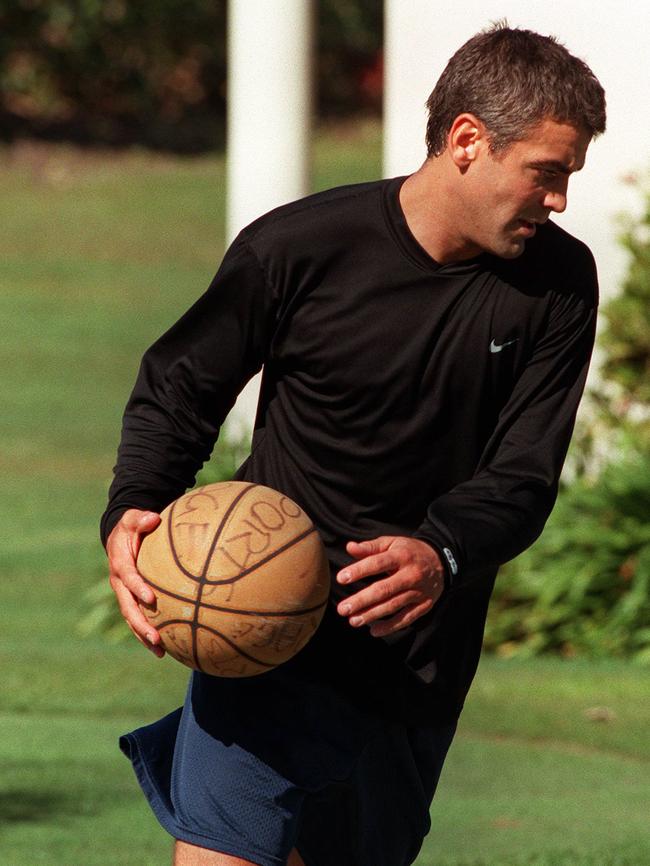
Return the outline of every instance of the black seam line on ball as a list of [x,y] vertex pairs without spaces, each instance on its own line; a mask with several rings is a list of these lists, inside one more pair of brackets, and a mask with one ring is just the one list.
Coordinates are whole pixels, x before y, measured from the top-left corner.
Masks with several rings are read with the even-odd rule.
[[[274,663],[267,663],[251,655],[242,649],[233,641],[217,630],[207,625],[199,624],[198,628],[206,630],[221,639],[246,659],[262,666],[272,668],[277,665]],[[160,629],[172,625],[181,624],[188,625],[187,621],[183,620],[172,620],[164,622],[157,627]],[[199,669],[204,672],[202,668]]]
[[263,566],[280,554],[284,552],[304,539],[316,531],[313,525],[311,527],[256,563],[248,568],[242,569],[235,577],[219,580],[211,580],[207,578],[202,579],[202,585],[207,585],[214,586],[231,584],[236,582]]
[[[200,585],[206,584],[212,586],[232,584],[263,566],[276,556],[298,543],[316,531],[316,527],[312,526],[299,535],[285,543],[285,544],[250,567],[242,570],[235,577],[219,580],[211,580],[205,577],[193,575],[184,570],[183,573],[194,582]],[[212,549],[209,557],[210,559],[215,549]]]
[[[180,499],[174,501],[170,510],[167,522],[167,530],[169,545],[175,564],[184,575],[194,580],[202,580],[201,575],[198,576],[188,571],[181,562],[177,554],[172,531],[173,517]],[[238,501],[251,489],[261,485],[251,483],[238,494],[228,508],[223,517],[213,537],[207,557],[201,570],[202,574],[206,571],[208,565],[218,538],[224,527],[227,520]],[[190,491],[185,495],[190,495],[197,491]]]
[[219,538],[231,515],[241,500],[247,493],[260,485],[252,483],[246,487],[235,497],[226,510],[215,533],[204,563],[198,587],[193,618],[191,625],[193,659],[196,667],[202,671],[198,655],[198,618],[201,606],[203,590],[205,585],[207,571]]
[[[201,607],[221,612],[244,615],[273,617],[276,616],[298,616],[318,611],[327,603],[327,597],[325,600],[312,607],[299,609],[290,611],[286,610],[278,610],[272,611],[229,608],[201,601]],[[158,585],[149,579],[143,576],[146,583],[154,589],[169,597],[191,605],[195,605],[195,600],[175,593],[163,587]]]

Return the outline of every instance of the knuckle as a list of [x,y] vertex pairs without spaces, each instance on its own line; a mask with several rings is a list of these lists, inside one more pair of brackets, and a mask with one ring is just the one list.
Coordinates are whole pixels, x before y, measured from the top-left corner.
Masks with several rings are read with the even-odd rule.
[[128,589],[127,581],[124,574],[118,572],[114,572],[111,578],[111,585],[115,593],[118,594],[122,593],[125,589],[129,590]]
[[120,609],[125,617],[130,614],[130,613],[133,608],[133,597],[131,593],[125,590],[119,590],[116,594]]
[[408,573],[410,584],[413,586],[419,586],[422,582],[424,578],[424,571],[420,564],[411,562],[408,568]]
[[128,610],[125,618],[133,630],[138,634],[143,634],[148,629],[149,625],[147,621],[136,606],[133,608]]
[[417,577],[410,568],[404,568],[400,570],[399,581],[399,588],[404,592],[412,592],[417,590],[417,584],[418,586]]
[[117,576],[113,575],[110,579],[110,585],[119,602],[123,598],[126,590],[125,586],[122,580]]
[[403,549],[399,551],[399,557],[400,567],[406,570],[411,574],[417,567],[414,558],[413,554],[407,550]]
[[141,589],[144,583],[138,572],[131,568],[132,569],[125,570],[120,576],[122,583],[132,592]]
[[118,604],[121,615],[126,622],[131,628],[130,619],[130,613],[127,607],[122,600],[118,600]]
[[389,614],[395,614],[399,612],[402,608],[404,604],[404,600],[400,597],[396,597],[389,602],[388,609]]
[[393,590],[390,584],[383,582],[377,585],[377,593],[379,601],[388,601],[392,598],[393,594]]
[[350,614],[356,614],[370,606],[372,603],[372,597],[365,592],[361,592],[355,596],[346,600]]

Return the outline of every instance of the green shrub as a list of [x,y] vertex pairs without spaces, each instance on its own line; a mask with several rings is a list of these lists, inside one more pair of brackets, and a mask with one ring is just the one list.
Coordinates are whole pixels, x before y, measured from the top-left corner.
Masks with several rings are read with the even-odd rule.
[[594,482],[583,476],[565,488],[541,538],[530,550],[505,567],[497,581],[486,631],[486,647],[503,655],[532,656],[546,651],[566,655],[627,656],[650,664],[650,455],[642,452],[633,452],[606,467]]
[[579,427],[569,456],[575,480],[564,484],[555,509],[540,539],[531,549],[503,569],[496,586],[486,631],[486,647],[503,655],[533,655],[545,652],[625,656],[650,664],[650,410],[650,192],[639,179],[632,179],[642,197],[643,206],[640,218],[624,218],[621,242],[629,254],[628,271],[619,294],[602,306],[604,324],[599,341],[604,354],[598,386],[587,395],[590,419]]
[[629,216],[621,218],[623,230],[620,240],[629,257],[628,271],[620,293],[605,304],[603,310],[605,324],[599,341],[606,354],[602,365],[602,374],[605,380],[617,384],[622,404],[619,408],[624,412],[634,405],[642,411],[646,407],[645,421],[650,419],[646,408],[650,402],[650,176],[645,179],[633,177],[627,181],[637,188],[643,204],[642,215],[636,219]]

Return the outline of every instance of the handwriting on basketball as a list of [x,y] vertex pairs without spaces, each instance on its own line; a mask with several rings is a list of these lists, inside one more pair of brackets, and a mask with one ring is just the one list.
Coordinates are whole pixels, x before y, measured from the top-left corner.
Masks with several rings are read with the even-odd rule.
[[232,638],[236,641],[246,637],[246,646],[256,649],[267,648],[280,653],[296,649],[304,642],[304,636],[311,634],[311,629],[306,634],[303,621],[299,619],[289,620],[285,619],[278,622],[263,620],[257,622],[241,621],[231,631]]
[[205,550],[209,548],[213,530],[211,522],[217,519],[220,509],[219,498],[208,491],[200,490],[185,496],[181,501],[183,510],[173,513],[173,525],[176,544],[173,546],[179,550],[179,558],[190,573],[198,576],[202,569],[205,557]]
[[179,518],[184,517],[194,512],[199,511],[206,505],[205,500],[207,500],[211,503],[215,510],[218,510],[219,504],[217,497],[208,492],[201,490],[184,497],[184,510],[177,515],[176,525],[179,525]]
[[266,551],[271,549],[274,534],[283,529],[290,520],[298,518],[302,513],[296,504],[285,497],[281,497],[276,505],[260,498],[252,503],[248,511],[248,516],[239,522],[238,529],[245,527],[244,532],[240,531],[233,535],[226,534],[217,549],[242,571],[262,556]]

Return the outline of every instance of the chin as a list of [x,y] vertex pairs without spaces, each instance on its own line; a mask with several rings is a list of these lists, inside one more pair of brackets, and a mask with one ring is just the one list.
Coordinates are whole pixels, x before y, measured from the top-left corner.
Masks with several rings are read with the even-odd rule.
[[514,259],[521,256],[525,250],[525,246],[526,245],[522,244],[515,248],[511,248],[506,251],[499,253],[500,257],[507,259]]
[[522,255],[525,250],[525,238],[516,238],[518,239],[509,238],[498,245],[496,244],[489,250],[492,254],[505,259],[513,259]]

